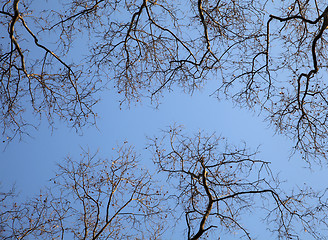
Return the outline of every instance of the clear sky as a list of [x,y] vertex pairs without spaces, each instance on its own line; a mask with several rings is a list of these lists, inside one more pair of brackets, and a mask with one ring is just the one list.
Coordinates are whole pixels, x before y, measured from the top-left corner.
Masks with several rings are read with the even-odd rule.
[[2,142],[2,150],[0,154],[1,165],[0,170],[0,181],[5,189],[16,183],[17,190],[22,193],[23,198],[38,193],[39,189],[47,185],[48,180],[54,175],[55,165],[68,155],[78,156],[81,148],[89,148],[93,151],[99,150],[102,157],[110,156],[112,148],[124,141],[128,141],[132,145],[136,146],[136,150],[141,154],[143,163],[152,162],[148,153],[145,149],[146,137],[159,134],[159,130],[175,123],[183,125],[187,131],[191,133],[199,130],[203,130],[210,133],[215,132],[220,135],[227,137],[230,142],[237,145],[243,141],[247,142],[247,146],[253,149],[260,145],[260,156],[263,160],[272,162],[272,169],[281,173],[281,178],[286,180],[289,187],[306,184],[312,184],[316,187],[324,186],[321,179],[327,172],[320,169],[313,172],[303,168],[306,164],[296,155],[289,159],[293,142],[280,135],[276,135],[274,129],[264,122],[262,116],[258,116],[252,112],[244,109],[236,108],[229,102],[224,100],[220,101],[209,95],[217,88],[219,79],[213,78],[203,90],[191,96],[182,92],[178,89],[165,95],[157,109],[148,102],[143,102],[129,109],[124,107],[120,111],[117,94],[109,90],[101,93],[102,101],[97,105],[95,110],[98,114],[97,127],[83,128],[83,134],[78,134],[72,129],[67,128],[64,124],[57,122],[52,132],[45,121],[41,125],[38,131],[31,131],[31,137],[26,137],[21,141],[15,140],[8,145]]
[[89,127],[83,130],[82,135],[76,133],[74,129],[70,129],[59,123],[53,131],[45,123],[41,125],[39,131],[32,131],[32,137],[26,137],[21,141],[14,141],[8,145],[3,144],[2,160],[1,180],[5,185],[16,182],[18,189],[27,194],[37,191],[51,176],[55,164],[67,155],[78,155],[81,147],[88,147],[93,151],[99,150],[103,155],[110,154],[112,148],[126,140],[131,144],[136,146],[141,154],[146,142],[146,136],[152,136],[159,133],[159,129],[163,129],[175,123],[183,125],[189,133],[200,131],[213,132],[226,137],[233,143],[238,145],[240,141],[245,141],[249,147],[254,149],[260,144],[266,161],[277,162],[288,165],[289,152],[292,143],[282,136],[274,135],[274,131],[264,122],[252,112],[238,108],[234,108],[229,102],[223,101],[219,102],[216,98],[209,96],[210,90],[205,90],[192,96],[179,92],[170,93],[165,96],[161,105],[156,109],[147,102],[120,110],[115,94],[109,92],[103,92],[104,98],[98,105],[96,109],[99,115],[97,122],[97,127]]
[[[303,169],[304,164],[299,158],[295,157],[289,160],[289,154],[292,143],[280,135],[274,135],[274,131],[258,117],[252,113],[238,108],[234,108],[227,102],[219,102],[214,98],[209,96],[209,91],[204,91],[191,97],[182,93],[168,94],[157,110],[147,104],[126,109],[120,110],[114,96],[104,91],[104,99],[97,107],[100,117],[97,124],[98,129],[92,127],[85,129],[82,136],[77,135],[74,130],[70,130],[65,126],[57,124],[58,128],[51,133],[50,129],[45,124],[41,126],[39,131],[33,132],[33,138],[27,138],[22,142],[14,141],[1,154],[0,180],[6,188],[15,182],[18,190],[22,193],[22,200],[27,196],[32,196],[38,193],[40,188],[47,185],[48,179],[54,176],[55,164],[68,155],[79,157],[80,147],[89,148],[93,151],[100,150],[100,156],[109,158],[113,147],[126,140],[131,144],[136,146],[137,151],[141,154],[142,162],[146,164],[151,162],[150,156],[145,148],[146,136],[151,136],[159,134],[159,130],[175,123],[184,125],[187,131],[191,133],[200,130],[217,133],[227,137],[229,141],[237,145],[244,140],[250,148],[255,149],[259,144],[262,152],[260,155],[263,160],[272,162],[272,169],[282,173],[280,177],[287,180],[287,186],[291,188],[297,185],[301,186],[305,183],[309,184],[314,183],[314,187],[320,187],[320,184],[325,184],[321,180],[325,172],[315,172],[311,175],[310,171]],[[261,235],[255,225],[250,225],[255,227],[254,232]]]

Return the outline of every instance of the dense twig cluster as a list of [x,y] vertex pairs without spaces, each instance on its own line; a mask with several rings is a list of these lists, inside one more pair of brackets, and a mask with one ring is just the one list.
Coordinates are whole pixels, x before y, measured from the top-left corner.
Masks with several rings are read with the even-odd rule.
[[[1,38],[3,42],[0,49],[0,118],[3,134],[8,139],[29,132],[28,126],[36,127],[37,122],[28,120],[27,111],[39,117],[46,116],[51,126],[56,119],[61,119],[78,128],[89,122],[89,118],[95,116],[91,107],[97,102],[98,79],[108,80],[121,96],[121,103],[141,100],[146,97],[156,102],[164,92],[178,86],[190,93],[202,87],[208,79],[220,79],[214,92],[219,97],[224,96],[242,106],[246,106],[264,114],[280,133],[285,134],[295,140],[295,149],[301,152],[307,162],[326,159],[328,130],[327,125],[328,93],[325,78],[328,58],[327,45],[328,9],[326,2],[317,0],[285,0],[276,6],[274,2],[255,0],[195,0],[187,1],[145,0],[133,1],[88,0],[66,1],[61,10],[46,9],[37,16],[32,12],[33,4],[23,0],[3,2],[0,7]],[[33,200],[25,203],[11,203],[15,196],[14,192],[1,194],[0,233],[7,238],[62,238],[66,237],[96,239],[159,238],[166,228],[164,219],[173,217],[176,222],[184,215],[187,239],[197,239],[221,232],[239,231],[247,240],[253,238],[242,219],[243,213],[261,209],[270,229],[280,239],[309,236],[319,239],[326,235],[319,226],[327,227],[326,190],[319,194],[309,189],[299,189],[287,194],[283,191],[279,180],[271,174],[268,162],[258,159],[244,147],[237,148],[229,144],[222,138],[200,133],[192,137],[183,135],[180,128],[173,127],[160,138],[153,139],[150,146],[154,154],[154,162],[160,172],[165,174],[171,186],[168,199],[161,188],[154,187],[151,175],[137,166],[136,157],[128,148],[120,148],[117,159],[103,161],[85,152],[80,162],[67,158],[64,164],[60,164],[57,177],[51,180],[56,191],[46,190]],[[89,36],[87,57],[70,64],[67,57],[74,46],[74,38]],[[161,202],[169,202],[171,207],[177,206],[172,212],[161,206]],[[55,39],[53,44],[45,39],[47,35]],[[182,206],[182,215],[177,213]]]
[[[3,3],[1,13],[3,26],[7,26],[8,42],[1,54],[1,91],[3,130],[15,133],[22,131],[22,126],[31,123],[24,120],[22,113],[27,109],[25,101],[30,101],[34,113],[41,114],[45,113],[52,124],[55,115],[67,120],[74,126],[83,125],[92,112],[91,107],[94,103],[95,77],[111,81],[112,85],[122,97],[121,102],[139,101],[146,96],[156,102],[165,90],[172,90],[174,86],[180,86],[183,90],[191,93],[205,84],[208,79],[219,79],[217,91],[218,97],[225,96],[235,101],[238,105],[247,106],[263,113],[276,127],[277,131],[286,134],[295,140],[295,149],[303,153],[304,158],[308,161],[325,158],[327,149],[326,109],[328,105],[327,90],[324,79],[327,68],[326,32],[327,22],[327,7],[324,1],[295,0],[285,1],[277,5],[263,1],[213,1],[177,1],[173,2],[144,0],[136,1],[86,1],[65,2],[63,12],[52,10],[47,12],[30,27],[26,20],[29,16],[29,5],[25,2],[16,1]],[[90,37],[87,57],[88,71],[75,64],[67,64],[65,60],[40,42],[40,36],[46,32],[59,36],[57,44],[66,52],[74,47],[74,38],[81,32]],[[27,51],[32,48],[24,42],[30,38],[38,51]],[[186,10],[180,10],[182,5]],[[63,57],[64,52],[59,51]]]
[[[327,207],[326,192],[316,193],[309,189],[299,189],[287,194],[280,185],[279,179],[275,178],[270,170],[269,163],[256,158],[256,152],[251,153],[245,148],[237,148],[230,144],[222,137],[200,133],[191,137],[185,136],[180,127],[173,127],[160,138],[154,138],[150,146],[154,153],[154,161],[158,168],[159,172],[164,172],[172,188],[169,192],[174,201],[171,205],[183,210],[184,219],[187,226],[187,239],[199,239],[204,237],[211,238],[218,238],[221,232],[235,233],[240,232],[243,239],[254,239],[253,233],[249,232],[242,216],[257,211],[257,216],[263,216],[270,230],[275,233],[278,239],[292,239],[309,234],[318,239],[326,235],[322,231],[323,227],[327,226],[327,218],[325,214]],[[182,213],[178,212],[177,216]]]
[[117,150],[117,157],[110,161],[100,159],[96,156],[84,151],[77,161],[69,157],[60,165],[56,173],[56,177],[50,180],[51,184],[49,189],[41,191],[39,195],[30,201],[20,203],[19,199],[12,197],[13,193],[5,193],[0,200],[0,235],[2,239],[127,239],[135,238],[144,239],[155,239],[160,236],[165,228],[164,219],[165,209],[161,209],[159,199],[164,200],[164,194],[156,187],[156,183],[147,172],[138,166],[136,155],[130,147],[124,146]]
[[[13,139],[16,135],[29,134],[29,127],[37,127],[38,121],[28,120],[28,114],[31,113],[36,117],[46,117],[51,126],[56,119],[60,119],[66,121],[70,126],[79,128],[87,123],[94,114],[91,108],[95,103],[94,95],[97,89],[97,80],[86,73],[83,68],[76,65],[66,63],[64,59],[64,52],[59,51],[62,56],[58,55],[48,47],[42,43],[41,39],[46,32],[44,26],[40,32],[37,26],[42,25],[45,20],[40,17],[35,20],[32,10],[30,10],[27,2],[13,1],[7,1],[2,4],[0,13],[2,33],[0,37],[8,41],[3,41],[0,51],[0,96],[1,106],[0,117],[2,133],[9,140]],[[95,121],[91,119],[91,124]]]
[[[1,193],[0,204],[0,236],[4,239],[64,239],[68,238],[77,239],[158,239],[172,235],[180,238],[181,226],[186,225],[184,234],[187,239],[200,239],[224,236],[237,233],[240,238],[253,239],[257,232],[250,231],[248,222],[245,217],[256,210],[258,217],[266,223],[262,233],[267,227],[276,239],[312,238],[321,240],[326,234],[328,208],[326,191],[316,192],[310,188],[296,189],[292,191],[284,191],[279,180],[271,172],[269,163],[256,158],[256,152],[250,152],[244,146],[240,148],[231,145],[222,137],[200,133],[190,137],[183,134],[181,127],[172,127],[161,136],[150,140],[148,148],[152,150],[155,164],[159,170],[158,175],[151,176],[146,170],[140,168],[133,150],[125,144],[117,150],[117,156],[110,160],[103,160],[84,150],[77,161],[68,156],[64,162],[58,165],[56,176],[50,180],[49,189],[43,190],[33,199],[23,202],[18,199],[13,190],[6,193]],[[162,181],[160,186],[156,179],[162,179],[164,173],[168,181]]]

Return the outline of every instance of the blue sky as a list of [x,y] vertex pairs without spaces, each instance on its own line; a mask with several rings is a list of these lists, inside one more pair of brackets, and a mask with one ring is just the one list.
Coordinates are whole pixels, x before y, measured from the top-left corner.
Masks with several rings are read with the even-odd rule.
[[[246,110],[235,108],[227,102],[219,102],[214,98],[209,96],[210,90],[205,90],[192,96],[181,93],[169,93],[163,100],[163,104],[156,109],[146,103],[129,109],[120,110],[114,94],[103,92],[104,100],[96,107],[99,113],[98,128],[92,127],[84,129],[83,135],[76,134],[74,130],[69,129],[64,125],[57,124],[58,129],[51,131],[45,123],[41,125],[39,131],[33,132],[33,138],[25,138],[23,142],[13,141],[1,154],[0,180],[5,188],[15,183],[22,200],[37,194],[42,187],[47,186],[48,180],[55,175],[56,163],[61,161],[67,155],[78,157],[82,146],[96,152],[98,148],[101,156],[110,158],[113,147],[125,141],[132,145],[136,146],[136,150],[141,154],[142,163],[150,167],[151,163],[150,153],[144,149],[147,135],[151,136],[159,134],[159,130],[175,123],[184,125],[187,132],[191,133],[200,130],[208,132],[215,132],[219,135],[226,136],[231,143],[238,145],[241,141],[245,141],[250,148],[254,149],[260,144],[261,152],[259,156],[264,160],[272,162],[272,168],[276,173],[281,172],[281,178],[287,180],[286,184],[287,188],[292,188],[297,185],[302,186],[305,182],[309,184],[314,183],[314,187],[318,187],[325,172],[317,172],[312,173],[308,170],[301,167],[306,165],[297,157],[289,158],[290,150],[292,143],[282,136],[275,135],[273,130],[257,116]],[[254,235],[265,236],[258,228],[256,217],[250,215],[245,218],[253,224],[249,226]]]
[[159,134],[159,130],[174,124],[182,124],[189,133],[203,130],[210,133],[215,132],[220,135],[227,137],[230,142],[238,146],[244,140],[251,149],[255,149],[260,145],[260,159],[272,162],[272,168],[276,173],[281,172],[281,178],[287,180],[286,187],[291,188],[297,185],[301,186],[305,183],[319,188],[326,184],[321,180],[328,171],[317,169],[313,172],[304,168],[306,165],[297,154],[289,158],[293,142],[283,136],[275,134],[274,129],[264,122],[262,116],[258,116],[249,110],[236,108],[228,101],[219,101],[210,94],[218,87],[219,79],[213,77],[201,92],[196,92],[191,96],[182,92],[177,87],[173,92],[165,93],[158,108],[156,108],[146,101],[129,108],[124,107],[120,110],[117,93],[109,90],[101,92],[101,102],[97,105],[95,110],[98,114],[97,127],[88,127],[83,129],[83,134],[77,134],[74,129],[69,129],[63,123],[57,122],[54,131],[50,129],[44,120],[41,124],[38,131],[31,131],[31,137],[24,137],[22,141],[15,140],[8,145],[2,142],[0,178],[3,188],[7,189],[15,183],[18,190],[23,198],[37,194],[40,188],[47,185],[48,180],[54,176],[56,163],[61,161],[66,155],[78,156],[81,148],[88,148],[92,151],[99,149],[100,155],[109,158],[113,147],[125,141],[134,146],[141,155],[143,164],[147,165],[151,160],[149,153],[145,150],[146,136],[151,136]]
[[[272,162],[272,167],[280,171],[284,178],[299,179],[299,170],[306,166],[299,157],[295,156],[289,159],[291,147],[293,143],[283,136],[274,134],[274,130],[258,116],[249,111],[235,107],[230,103],[226,101],[219,102],[216,98],[210,96],[212,83],[206,89],[191,96],[177,91],[166,95],[162,100],[162,104],[156,109],[147,102],[120,110],[115,94],[108,91],[102,92],[103,98],[96,109],[99,115],[97,122],[97,127],[90,127],[83,129],[83,134],[77,134],[74,129],[69,129],[63,124],[58,123],[53,131],[44,122],[37,131],[33,131],[30,137],[26,137],[21,141],[16,140],[8,145],[3,144],[3,152],[1,152],[2,166],[0,170],[1,182],[6,186],[16,183],[19,190],[24,194],[30,195],[37,192],[39,188],[46,184],[48,179],[54,174],[54,165],[68,155],[78,156],[81,147],[88,148],[92,151],[100,150],[101,155],[106,156],[110,155],[112,148],[125,141],[134,146],[143,155],[148,153],[144,149],[146,142],[146,136],[152,136],[158,134],[160,129],[164,129],[174,123],[183,125],[189,133],[201,130],[208,132],[215,132],[220,135],[227,137],[232,143],[237,145],[243,141],[247,142],[247,146],[253,149],[260,145],[262,159]],[[145,159],[146,162],[152,159]]]

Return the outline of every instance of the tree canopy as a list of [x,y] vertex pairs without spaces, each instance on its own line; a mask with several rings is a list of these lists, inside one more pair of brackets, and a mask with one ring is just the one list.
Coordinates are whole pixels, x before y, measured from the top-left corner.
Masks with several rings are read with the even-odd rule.
[[[94,107],[108,89],[116,91],[119,105],[128,107],[147,101],[156,106],[164,101],[167,93],[181,90],[192,95],[211,82],[216,82],[211,96],[228,100],[241,107],[246,107],[267,121],[277,133],[289,137],[294,143],[293,151],[301,155],[307,163],[326,163],[328,147],[327,111],[328,107],[326,78],[328,55],[327,48],[328,2],[321,0],[287,0],[283,1],[237,0],[180,0],[176,1],[156,0],[90,0],[58,1],[57,7],[26,0],[4,0],[0,6],[1,43],[0,48],[0,115],[2,136],[9,141],[29,135],[44,120],[54,127],[60,120],[77,130],[96,123],[97,116]],[[96,157],[84,152],[81,162],[67,158],[63,164],[59,163],[58,176],[52,180],[56,191],[48,191],[37,199],[7,209],[7,200],[15,196],[14,192],[5,192],[0,201],[6,207],[1,213],[0,231],[11,232],[8,238],[21,238],[30,234],[35,238],[53,237],[58,238],[67,234],[76,238],[159,238],[166,229],[162,224],[166,219],[185,220],[187,239],[198,239],[219,229],[229,232],[236,228],[246,238],[253,238],[238,219],[242,213],[252,211],[257,203],[263,209],[269,228],[281,239],[291,238],[310,233],[315,239],[326,236],[316,226],[326,225],[325,191],[318,193],[308,189],[299,189],[287,194],[276,177],[270,172],[267,161],[258,159],[244,148],[240,150],[225,142],[223,138],[199,134],[194,136],[181,135],[179,127],[173,127],[157,139],[151,139],[148,147],[152,150],[155,165],[173,187],[168,197],[154,186],[153,175],[138,167],[133,154],[118,153],[118,168],[114,167],[115,160],[99,162]],[[172,209],[160,206],[163,201],[180,207],[178,217]],[[69,225],[79,220],[83,229]],[[144,226],[143,221],[148,218],[152,225]],[[134,212],[139,207],[143,213]],[[101,204],[107,201],[107,208]],[[133,228],[125,230],[129,224]],[[115,226],[116,232],[109,226]]]
[[21,203],[13,191],[1,194],[0,203],[0,235],[5,239],[156,239],[178,238],[195,239],[218,239],[231,235],[241,239],[254,239],[258,233],[248,229],[247,220],[248,214],[256,211],[259,219],[263,218],[269,235],[277,239],[299,239],[311,237],[322,240],[326,235],[328,202],[326,191],[317,192],[307,187],[285,190],[281,180],[270,170],[270,163],[257,158],[257,152],[249,150],[244,146],[235,146],[222,137],[201,132],[192,135],[186,134],[184,129],[178,126],[172,126],[156,137],[150,138],[148,147],[152,153],[154,163],[158,170],[156,175],[142,167],[137,154],[132,147],[125,144],[117,148],[111,159],[102,159],[84,149],[78,158],[68,157],[58,165],[56,176],[50,179],[50,184],[31,200]]
[[[199,89],[210,80],[216,79],[218,88],[212,91],[217,96],[234,100],[238,105],[250,107],[263,115],[275,126],[277,131],[291,137],[295,142],[295,149],[301,151],[307,161],[325,158],[327,133],[326,124],[327,95],[324,77],[327,70],[326,29],[328,22],[326,1],[297,0],[280,2],[262,1],[148,1],[74,1],[62,3],[60,9],[32,9],[32,2],[15,0],[3,2],[1,11],[2,35],[3,42],[1,52],[1,93],[2,109],[1,114],[3,134],[7,134],[9,138],[18,133],[24,133],[27,126],[36,123],[25,120],[26,110],[47,118],[50,123],[59,118],[67,121],[69,125],[79,128],[89,121],[94,114],[92,108],[99,96],[95,92],[105,85],[98,85],[99,81],[109,82],[111,88],[116,88],[121,97],[121,101],[128,103],[150,98],[154,102],[168,90],[172,91],[178,86],[191,93]],[[64,57],[72,48],[79,48],[73,44],[80,35],[87,35],[89,40],[83,44],[89,48],[84,59],[75,56],[76,61],[69,61]],[[49,45],[49,38],[54,39]]]

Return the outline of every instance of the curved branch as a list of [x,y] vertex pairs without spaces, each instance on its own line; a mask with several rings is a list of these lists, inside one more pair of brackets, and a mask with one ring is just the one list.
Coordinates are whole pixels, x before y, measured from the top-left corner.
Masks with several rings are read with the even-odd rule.
[[189,239],[194,240],[199,239],[203,234],[205,232],[211,228],[212,226],[205,229],[205,225],[206,221],[208,218],[212,209],[214,201],[208,185],[207,182],[207,172],[204,163],[202,162],[203,169],[202,176],[202,183],[206,193],[208,200],[207,208],[206,209],[205,214],[204,214],[200,223],[199,229],[197,233],[191,238]]

